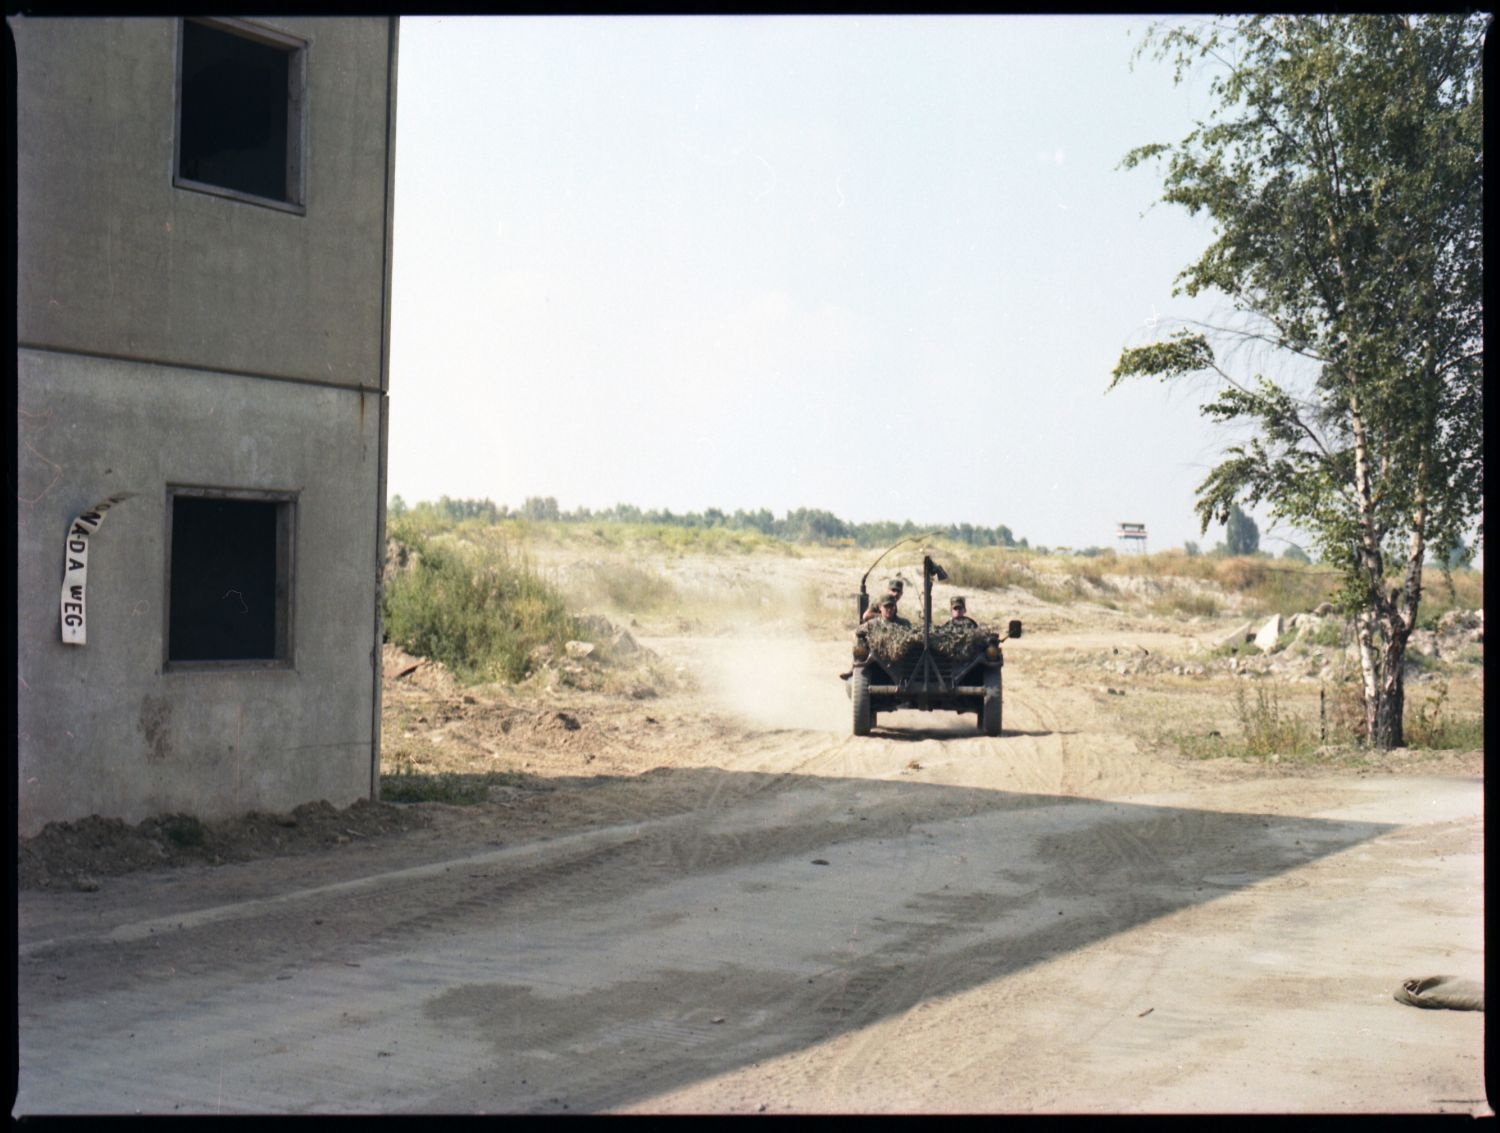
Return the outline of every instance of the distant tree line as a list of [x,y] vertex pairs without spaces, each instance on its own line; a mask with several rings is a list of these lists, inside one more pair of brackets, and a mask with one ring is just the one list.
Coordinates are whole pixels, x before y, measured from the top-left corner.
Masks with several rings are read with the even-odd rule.
[[778,517],[768,510],[725,512],[717,508],[679,513],[666,509],[643,509],[623,502],[606,509],[594,510],[584,507],[564,512],[554,497],[528,497],[517,510],[487,499],[454,499],[444,495],[435,503],[424,501],[410,506],[398,495],[391,498],[389,512],[394,517],[427,513],[454,521],[473,519],[494,523],[509,519],[570,523],[612,523],[751,530],[788,542],[823,544],[850,544],[869,547],[886,546],[898,540],[931,532],[968,546],[1031,549],[1027,539],[1016,539],[1008,526],[983,527],[968,523],[919,525],[909,521],[850,522],[822,509],[798,508]]

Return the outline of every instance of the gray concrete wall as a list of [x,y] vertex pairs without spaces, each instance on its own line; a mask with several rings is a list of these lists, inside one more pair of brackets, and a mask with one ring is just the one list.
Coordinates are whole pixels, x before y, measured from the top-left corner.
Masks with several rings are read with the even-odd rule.
[[[132,821],[171,810],[213,818],[325,799],[339,806],[374,793],[379,741],[379,579],[383,522],[396,24],[388,19],[279,19],[256,22],[308,41],[305,216],[173,186],[177,21],[169,19],[12,19],[17,52],[18,196],[18,823],[24,837],[50,822],[98,814]],[[169,485],[296,493],[290,665],[185,669],[164,665]],[[87,644],[63,644],[59,608],[65,534],[75,515],[123,490],[140,493],[108,513],[89,547]]]
[[[18,673],[19,829],[24,837],[48,821],[101,814],[133,821],[170,810],[214,818],[253,809],[279,811],[319,798],[341,805],[369,795],[379,642],[374,619],[379,449],[379,394],[186,371],[127,362],[22,351],[19,358]],[[291,669],[163,670],[163,605],[166,599],[166,490],[168,483],[297,492],[293,595],[294,658]],[[88,550],[87,644],[67,645],[60,640],[59,603],[65,533],[76,514],[121,490],[142,493],[108,511]]]
[[174,19],[34,19],[12,18],[17,58],[17,233],[25,268],[18,278],[18,340],[23,345],[360,386],[381,385],[387,208],[387,113],[394,26],[386,19],[276,18],[252,22],[307,40],[305,216],[173,186],[178,22]]

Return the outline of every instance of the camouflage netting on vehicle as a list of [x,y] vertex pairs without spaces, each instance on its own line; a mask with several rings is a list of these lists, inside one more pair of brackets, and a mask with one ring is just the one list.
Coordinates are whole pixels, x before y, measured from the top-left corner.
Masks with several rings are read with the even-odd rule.
[[[867,639],[873,656],[887,666],[899,665],[902,661],[915,659],[921,653],[923,637],[920,627],[909,628],[882,622],[872,622],[868,627]],[[929,642],[932,653],[945,661],[958,662],[970,660],[984,649],[989,636],[987,631],[974,627],[944,625],[932,627]]]

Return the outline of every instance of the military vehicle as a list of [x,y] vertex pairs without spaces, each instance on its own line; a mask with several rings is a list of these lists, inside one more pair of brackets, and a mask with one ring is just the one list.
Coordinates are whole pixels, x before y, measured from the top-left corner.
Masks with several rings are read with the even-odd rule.
[[863,620],[870,603],[864,574],[856,600],[857,627],[853,649],[853,667],[844,677],[852,706],[853,735],[868,736],[882,713],[903,709],[954,711],[975,716],[978,728],[987,736],[1000,736],[1003,716],[1002,642],[1022,635],[1022,622],[1011,619],[1004,635],[981,626],[944,625],[932,626],[932,580],[946,581],[948,574],[927,555],[923,554],[922,625],[903,625],[881,619]]

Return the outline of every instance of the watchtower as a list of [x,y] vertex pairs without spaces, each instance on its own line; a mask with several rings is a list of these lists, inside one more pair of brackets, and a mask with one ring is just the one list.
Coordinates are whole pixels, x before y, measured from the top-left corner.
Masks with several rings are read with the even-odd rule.
[[1147,531],[1144,523],[1121,522],[1118,526],[1117,536],[1123,550],[1127,553],[1144,554],[1146,550]]

